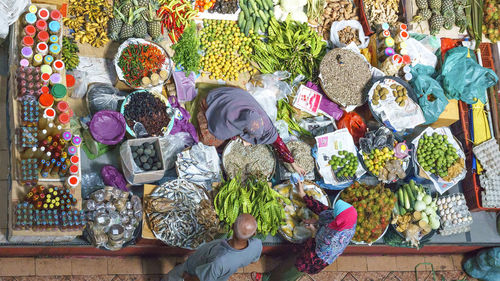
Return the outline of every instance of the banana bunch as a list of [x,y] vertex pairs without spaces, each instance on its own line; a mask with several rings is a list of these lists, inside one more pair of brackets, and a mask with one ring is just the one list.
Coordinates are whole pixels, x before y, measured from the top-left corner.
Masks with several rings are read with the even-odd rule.
[[246,181],[247,185],[243,185],[239,177],[237,177],[223,183],[214,199],[214,204],[215,210],[219,217],[219,220],[225,222],[225,227],[229,234],[232,235],[232,226],[238,216],[243,213],[247,213],[254,216],[258,224],[257,232],[264,235],[270,234],[275,235],[280,226],[284,224],[285,214],[283,206],[278,199],[280,199],[290,204],[289,199],[281,195],[270,187],[266,181],[261,181],[254,178],[250,178]]
[[65,64],[66,68],[66,69],[71,70],[75,69],[79,64],[79,57],[77,54],[79,51],[79,49],[75,42],[71,39],[67,37],[63,37],[62,46],[62,59]]
[[70,0],[68,9],[69,13],[67,18],[64,18],[63,23],[68,27],[74,30],[74,39],[82,44],[87,43],[94,47],[101,47],[110,41],[107,36],[107,28],[108,22],[112,16],[112,4],[106,0]]

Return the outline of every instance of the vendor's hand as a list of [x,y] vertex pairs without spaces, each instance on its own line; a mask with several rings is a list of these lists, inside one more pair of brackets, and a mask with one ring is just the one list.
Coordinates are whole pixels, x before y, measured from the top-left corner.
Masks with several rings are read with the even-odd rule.
[[315,234],[317,230],[315,224],[309,224],[307,223],[303,226],[307,229],[310,230],[314,237],[314,233]]
[[297,187],[297,188],[299,196],[303,198],[304,196],[305,198],[306,194],[304,190],[304,183],[301,181],[300,181],[296,183]]
[[292,168],[298,173],[303,176],[305,176],[306,172],[304,169],[294,162],[295,163],[291,163]]
[[244,146],[251,146],[252,144],[251,143],[244,140],[240,137],[240,139],[241,139]]
[[190,273],[185,272],[184,271],[183,276],[184,281],[200,281],[200,280],[197,276],[193,275],[188,274]]

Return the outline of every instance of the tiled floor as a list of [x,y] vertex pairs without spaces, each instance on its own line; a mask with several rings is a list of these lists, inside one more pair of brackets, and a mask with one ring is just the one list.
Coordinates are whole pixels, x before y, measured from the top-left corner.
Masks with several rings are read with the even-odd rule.
[[[153,258],[125,257],[121,258],[111,257],[30,258],[0,258],[0,281],[50,281],[54,280],[69,281],[147,281],[160,280],[162,276],[168,272],[178,263],[182,262],[185,258],[165,257]],[[447,281],[464,280],[467,276],[461,269],[463,255],[441,256],[342,256],[333,264],[329,266],[321,273],[309,276],[305,276],[299,281],[429,281],[434,280],[430,265],[425,264],[418,266],[418,274],[416,277],[414,269],[417,264],[425,262],[433,265],[436,272],[436,280],[442,280],[442,276]],[[271,270],[279,264],[280,258],[264,256],[257,262],[241,269],[228,280],[233,281],[249,281],[251,271],[263,272]],[[470,277],[466,280],[475,280]]]

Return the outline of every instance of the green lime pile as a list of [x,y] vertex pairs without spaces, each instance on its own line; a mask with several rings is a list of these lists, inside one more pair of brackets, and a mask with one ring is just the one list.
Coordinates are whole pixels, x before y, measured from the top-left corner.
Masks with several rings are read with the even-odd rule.
[[418,141],[417,158],[418,162],[425,171],[435,174],[442,178],[446,177],[448,174],[448,170],[459,158],[456,148],[454,148],[452,144],[448,142],[447,136],[435,133],[431,135],[426,134]]
[[333,155],[329,163],[335,173],[335,175],[338,179],[353,178],[359,165],[358,160],[354,153],[343,150],[338,152],[339,156]]

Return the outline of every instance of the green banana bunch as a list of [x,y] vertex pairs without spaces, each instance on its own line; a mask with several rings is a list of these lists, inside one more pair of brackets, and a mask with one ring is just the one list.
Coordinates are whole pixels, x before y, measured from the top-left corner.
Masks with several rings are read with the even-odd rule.
[[76,68],[79,64],[79,57],[77,54],[79,51],[79,49],[75,42],[71,39],[67,37],[63,37],[62,44],[62,60],[64,61],[67,70],[72,70]]

